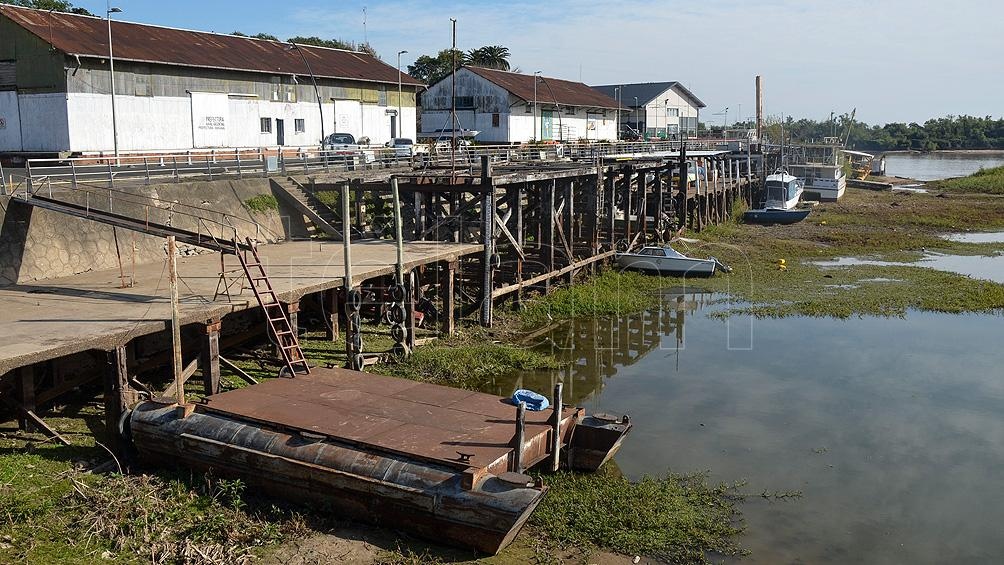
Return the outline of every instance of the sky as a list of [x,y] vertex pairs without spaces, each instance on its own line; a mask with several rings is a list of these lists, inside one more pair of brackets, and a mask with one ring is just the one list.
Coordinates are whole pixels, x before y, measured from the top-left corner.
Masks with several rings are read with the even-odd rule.
[[[505,45],[511,52],[510,63],[524,72],[594,84],[681,81],[707,104],[701,121],[716,123],[754,116],[754,76],[763,76],[765,113],[771,116],[807,117],[821,120],[856,109],[858,119],[869,123],[918,122],[947,115],[1004,116],[1004,0],[842,0],[678,1],[674,0],[488,1],[439,2],[428,0],[292,0],[282,3],[260,0],[169,0],[114,0],[113,5],[123,8],[122,20],[217,32],[270,33],[282,39],[298,35],[370,42],[387,63],[396,65],[397,52],[403,49],[402,68],[422,54],[433,54],[451,45],[451,18],[457,18],[457,47],[466,50],[484,45]],[[73,3],[97,14],[105,11],[105,1],[77,0]]]

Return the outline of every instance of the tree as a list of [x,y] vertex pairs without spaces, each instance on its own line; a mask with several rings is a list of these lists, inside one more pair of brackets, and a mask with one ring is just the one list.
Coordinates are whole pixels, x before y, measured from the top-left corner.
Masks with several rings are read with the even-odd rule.
[[287,41],[301,45],[309,45],[330,48],[341,49],[362,52],[370,55],[380,60],[381,58],[373,47],[368,43],[359,43],[338,39],[325,39],[315,36],[304,37],[302,36],[298,36],[287,39]]
[[510,52],[508,48],[500,45],[484,46],[470,51],[467,56],[469,64],[481,67],[506,71],[510,70],[510,64],[508,60],[510,56]]
[[0,0],[0,4],[8,4],[18,6],[43,10],[69,13],[93,16],[94,14],[83,8],[73,6],[71,2],[63,0]]
[[248,37],[258,39],[268,40],[275,41],[279,41],[278,37],[264,32],[253,35],[248,35],[239,31],[235,31],[230,34],[232,35],[242,37]]
[[408,74],[417,79],[427,84],[433,84],[451,74],[454,69],[453,64],[455,55],[457,68],[469,63],[468,54],[460,50],[444,49],[435,56],[423,55],[417,58],[413,64],[408,66]]

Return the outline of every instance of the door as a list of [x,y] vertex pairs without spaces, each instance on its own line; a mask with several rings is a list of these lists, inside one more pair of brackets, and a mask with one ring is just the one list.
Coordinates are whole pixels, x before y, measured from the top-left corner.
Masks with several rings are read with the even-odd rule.
[[399,137],[397,130],[397,115],[390,115],[391,135],[391,139]]
[[553,113],[549,110],[541,110],[541,125],[540,140],[551,140],[554,138],[553,131]]
[[276,118],[276,128],[277,146],[285,146],[284,124],[284,120]]

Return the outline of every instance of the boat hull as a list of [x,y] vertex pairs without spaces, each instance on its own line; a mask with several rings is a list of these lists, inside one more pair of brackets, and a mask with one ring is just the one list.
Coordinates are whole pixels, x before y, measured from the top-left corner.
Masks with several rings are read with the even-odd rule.
[[629,254],[621,254],[616,257],[616,262],[621,268],[637,270],[665,275],[688,277],[708,277],[714,274],[716,267],[716,261],[705,259],[659,257],[647,256],[637,256]]
[[186,416],[178,406],[146,401],[135,408],[129,416],[129,433],[141,462],[182,465],[221,476],[236,477],[270,495],[316,504],[320,501],[347,516],[379,525],[405,529],[429,539],[494,554],[510,543],[546,493],[546,487],[535,483],[515,484],[494,475],[485,476],[472,485],[464,485],[464,474],[452,468],[387,453],[373,452],[362,447],[309,437],[297,432],[289,433],[211,413],[194,412]]
[[758,224],[767,225],[780,224],[784,225],[797,223],[805,219],[811,211],[807,209],[796,209],[794,210],[749,210],[743,213],[743,222],[751,224]]

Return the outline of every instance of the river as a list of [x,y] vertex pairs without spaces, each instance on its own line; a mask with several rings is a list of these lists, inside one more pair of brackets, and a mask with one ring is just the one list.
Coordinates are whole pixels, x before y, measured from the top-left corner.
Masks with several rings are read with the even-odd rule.
[[753,553],[744,563],[998,563],[1004,555],[1004,492],[999,477],[1004,465],[1004,381],[1001,377],[1000,317],[989,315],[952,315],[911,312],[904,318],[791,318],[763,321],[739,316],[725,321],[708,315],[728,305],[715,295],[668,292],[659,307],[622,320],[579,320],[562,323],[534,339],[534,345],[572,363],[562,369],[522,375],[516,382],[497,382],[500,395],[519,385],[547,393],[559,378],[564,383],[566,400],[594,411],[629,414],[636,426],[615,461],[633,480],[670,469],[679,473],[709,470],[714,481],[748,480],[747,492],[800,490],[803,497],[770,502],[754,495],[742,506],[748,530],[742,541]]
[[896,176],[926,181],[955,177],[967,176],[982,168],[989,168],[1004,165],[1004,151],[982,151],[978,152],[944,152],[922,153],[904,153],[898,152],[886,153],[886,171],[889,176]]

